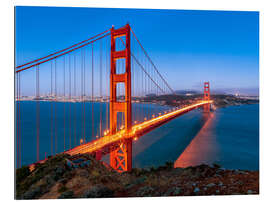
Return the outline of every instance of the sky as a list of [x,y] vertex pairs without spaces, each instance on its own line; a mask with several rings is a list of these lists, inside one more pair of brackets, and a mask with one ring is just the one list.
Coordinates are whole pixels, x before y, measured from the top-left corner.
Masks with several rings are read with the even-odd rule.
[[160,72],[174,90],[192,89],[201,90],[204,81],[209,81],[213,90],[222,90],[257,95],[259,86],[259,12],[229,11],[206,11],[184,10],[160,10],[138,9],[80,8],[38,7],[16,7],[15,37],[16,43],[15,49],[16,57],[16,66],[64,48],[88,38],[109,28],[113,25],[117,28],[129,23]]

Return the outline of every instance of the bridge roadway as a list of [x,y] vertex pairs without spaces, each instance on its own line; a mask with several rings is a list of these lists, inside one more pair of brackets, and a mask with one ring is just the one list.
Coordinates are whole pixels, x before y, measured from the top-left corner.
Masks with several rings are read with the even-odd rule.
[[96,140],[83,144],[64,152],[70,155],[73,155],[81,153],[93,153],[101,150],[102,154],[110,153],[108,152],[110,151],[109,147],[121,143],[121,140],[130,138],[135,140],[139,137],[162,125],[175,118],[192,110],[200,107],[206,104],[209,104],[213,102],[211,101],[201,101],[199,102],[191,105],[180,109],[175,110],[171,112],[161,115],[158,116],[151,119],[135,125],[132,128],[128,134],[125,130],[121,130],[114,134],[113,135],[109,134]]
[[[128,134],[125,129],[119,131],[113,135],[109,134],[105,136],[84,144],[82,144],[69,150],[62,152],[70,155],[74,155],[79,154],[88,153],[92,154],[99,151],[104,155],[110,152],[111,147],[116,146],[121,143],[122,140],[130,138],[135,140],[147,133],[151,131],[177,117],[202,106],[208,104],[210,104],[214,101],[208,100],[210,101],[200,101],[194,104],[163,114],[138,124],[134,125]],[[31,172],[35,168],[35,164],[40,163],[44,163],[47,159],[41,161],[29,165]]]

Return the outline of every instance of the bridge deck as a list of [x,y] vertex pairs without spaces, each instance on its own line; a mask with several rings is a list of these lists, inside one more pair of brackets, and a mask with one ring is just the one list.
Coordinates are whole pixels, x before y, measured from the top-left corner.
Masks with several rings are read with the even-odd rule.
[[203,106],[203,105],[212,103],[212,101],[201,101],[197,103],[168,113],[167,113],[146,121],[144,122],[133,126],[131,131],[127,134],[126,130],[122,130],[112,135],[109,134],[96,140],[80,145],[70,150],[63,152],[68,154],[73,155],[81,153],[93,153],[97,151],[102,151],[103,155],[104,153],[105,155],[108,150],[105,149],[111,146],[120,142],[124,139],[131,138],[137,138],[145,134],[171,120],[174,118],[186,113],[196,108]]

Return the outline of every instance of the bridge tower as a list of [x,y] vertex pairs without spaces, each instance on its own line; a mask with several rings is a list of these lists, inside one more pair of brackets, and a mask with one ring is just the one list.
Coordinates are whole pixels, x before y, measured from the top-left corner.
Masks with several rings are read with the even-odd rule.
[[[124,127],[127,133],[131,130],[132,124],[132,119],[131,96],[131,63],[130,40],[130,27],[128,23],[127,25],[121,28],[115,30],[112,26],[111,33],[111,55],[110,90],[110,133],[112,134],[116,133],[117,127],[117,114],[120,112],[124,114],[124,118],[125,122]],[[132,139],[126,139],[121,141],[117,147],[111,148],[110,155],[110,163],[111,167],[120,172],[126,171],[130,171],[132,168]],[[125,90],[125,100],[121,102],[117,100],[117,87],[118,82],[124,84]],[[116,61],[120,59],[125,59],[125,72],[120,74],[117,73]],[[116,39],[124,36],[126,41],[124,50],[116,50]]]
[[[204,82],[204,101],[210,101],[210,89],[209,82]],[[203,108],[204,108],[204,112],[210,112],[210,104],[205,104]]]

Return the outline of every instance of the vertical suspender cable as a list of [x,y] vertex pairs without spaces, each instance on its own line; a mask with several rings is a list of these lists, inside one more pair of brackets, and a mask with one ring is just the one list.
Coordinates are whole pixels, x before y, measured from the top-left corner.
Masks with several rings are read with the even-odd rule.
[[16,75],[16,167],[17,169],[19,164],[18,163],[19,159],[18,156],[19,158],[18,153],[18,139],[19,135],[18,130],[18,72]]
[[[143,77],[144,73],[142,69],[141,71],[141,104],[140,102],[141,110],[141,115],[140,119],[142,123],[142,121],[144,116],[143,115],[144,111],[143,110],[143,102],[142,104],[143,100],[143,96],[144,92],[143,93],[144,88]],[[143,59],[144,59],[142,55],[142,64],[143,62],[144,64],[144,60]]]
[[76,146],[76,129],[77,131],[76,126],[76,56],[74,53],[74,146]]
[[69,53],[69,147],[71,150],[71,128],[72,130],[71,125],[71,56]]
[[50,108],[51,106],[51,119],[50,123],[51,127],[51,155],[53,155],[53,61],[51,61],[51,96],[50,94],[51,99],[50,104],[51,102]]
[[16,104],[16,168],[19,168],[19,73],[16,73],[15,71],[16,83],[16,102],[15,100]]
[[[125,98],[122,99],[125,99],[124,103],[125,101],[126,103],[126,96],[128,95],[125,95],[125,86],[123,85],[119,87],[121,88],[120,91],[120,97],[121,95]],[[125,73],[125,60],[120,60],[121,66],[121,73]],[[121,127],[125,127],[124,118],[125,120],[124,116],[124,112],[122,112],[122,118]]]
[[102,40],[100,40],[100,138],[102,135]]
[[55,107],[54,111],[55,115],[55,154],[57,154],[57,61],[55,58]]
[[21,147],[22,147],[21,144],[21,103],[20,99],[21,95],[21,73],[18,73],[19,83],[19,88],[18,86],[19,92],[19,103],[18,101],[19,107],[19,127],[18,125],[19,129],[19,148],[18,146],[19,150],[18,148],[19,152],[19,166],[20,168],[22,163],[21,159],[22,155],[21,152],[22,154]]
[[108,131],[109,127],[109,98],[108,100],[109,96],[109,91],[110,77],[109,73],[110,73],[109,69],[110,71],[110,65],[109,61],[110,57],[109,46],[110,48],[109,43],[111,41],[107,40],[108,43],[106,48],[107,52],[107,61],[106,59],[107,63],[106,74],[107,74],[106,76],[107,80],[108,78],[106,86],[107,90],[105,91],[107,91],[106,95],[107,93],[106,97],[107,95],[106,102],[107,100],[106,107],[106,116],[107,114],[106,123],[106,128]]
[[16,112],[16,117],[17,125],[16,132],[17,136],[16,143],[16,167],[19,168],[20,166],[20,162],[19,147],[19,73],[17,73],[16,78],[16,92],[17,96],[16,107],[17,107]]
[[94,65],[93,50],[93,46],[94,46],[92,42],[92,61],[91,59],[92,65],[92,72],[91,70],[92,75],[91,82],[92,82],[91,89],[92,87],[91,92],[91,104],[92,108],[91,106],[92,120],[91,118],[92,122],[92,134],[91,136],[93,140],[94,138]]
[[85,92],[85,56],[86,52],[85,54],[86,49],[84,49],[84,58],[83,56],[84,60],[84,64],[83,68],[84,66],[83,73],[83,95],[84,109],[84,144],[86,141],[86,139],[85,135],[86,131],[86,120],[85,105],[85,95],[86,97]]
[[36,66],[36,131],[37,129],[36,133],[37,137],[36,144],[37,149],[36,153],[37,161],[39,161],[39,143],[40,127],[40,108],[39,104],[40,106],[39,99],[40,99],[39,96],[39,66]]
[[66,103],[65,98],[65,57],[64,55],[63,62],[64,62],[63,67],[63,79],[64,77],[63,81],[64,85],[63,83],[63,89],[64,87],[63,92],[63,98],[64,102],[63,107],[63,112],[64,116],[63,114],[64,118],[63,117],[64,121],[64,152],[65,150],[65,141],[66,143],[65,136],[65,130],[66,132],[65,125],[65,101]]
[[81,99],[80,97],[81,102],[80,100],[81,106],[81,112],[82,120],[81,125],[82,123],[81,127],[80,142],[81,145],[82,136],[84,134],[82,133],[83,129],[84,126],[82,125],[84,124],[83,119],[84,119],[83,116],[84,116],[83,111],[83,49],[81,49]]

